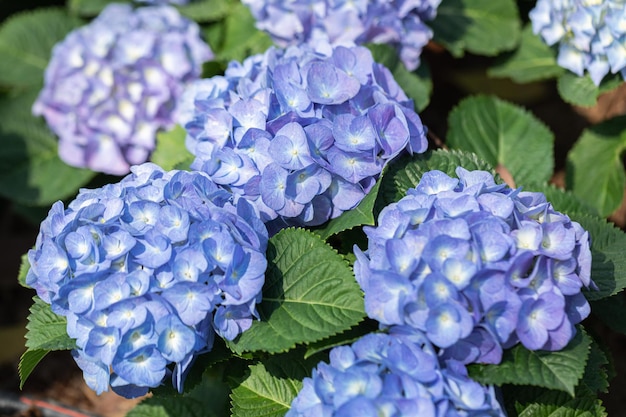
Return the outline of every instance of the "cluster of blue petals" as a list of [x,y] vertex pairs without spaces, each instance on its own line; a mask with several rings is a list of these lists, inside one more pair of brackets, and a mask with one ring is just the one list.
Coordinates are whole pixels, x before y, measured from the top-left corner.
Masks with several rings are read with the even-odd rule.
[[372,1],[362,0],[351,1],[339,0],[298,0],[292,1],[270,0],[242,0],[250,9],[257,22],[256,26],[261,30],[268,32],[277,44],[284,47],[306,43],[313,45],[322,42],[338,45],[373,43],[393,45],[397,50],[401,60],[410,71],[419,67],[421,51],[433,35],[432,31],[424,22],[435,18],[437,8],[442,0],[376,0]]
[[431,417],[491,416],[496,417],[505,415],[498,402],[493,387],[485,387],[469,378],[464,364],[453,360],[441,360],[427,338],[420,334],[399,329],[391,329],[391,334],[375,333],[366,335],[351,345],[333,348],[330,353],[330,363],[321,362],[313,372],[312,377],[304,379],[302,389],[291,405],[286,417]]
[[165,171],[150,162],[132,168],[132,172],[118,183],[91,190],[83,189],[66,210],[61,202],[55,203],[41,226],[35,248],[27,253],[31,268],[25,280],[55,312],[67,318],[67,334],[76,340],[75,359],[83,371],[87,384],[98,393],[108,390],[109,385],[121,395],[132,397],[145,394],[149,387],[157,387],[171,371],[174,384],[180,391],[185,373],[195,356],[212,348],[215,333],[229,341],[249,328],[257,314],[255,304],[260,302],[266,267],[267,230],[258,218],[258,214],[244,198],[233,204],[231,195],[213,183],[207,175],[199,172]]
[[534,9],[529,13],[534,33],[539,34],[548,45],[558,44],[559,49],[558,60],[559,65],[581,76],[587,71],[595,84],[599,85],[602,79],[610,72],[614,74],[619,72],[626,80],[626,2],[622,0],[538,0]]
[[179,107],[177,121],[187,130],[187,147],[196,158],[191,167],[209,174],[214,182],[253,202],[262,214],[262,221],[267,222],[277,219],[269,227],[278,224],[315,226],[354,208],[374,185],[384,165],[403,150],[420,153],[426,151],[427,143],[423,126],[410,101],[395,81],[387,68],[374,62],[371,53],[364,47],[337,47],[325,53],[317,52],[306,45],[284,49],[271,48],[265,54],[252,56],[242,63],[231,62],[224,75],[196,81],[184,93]]
[[130,166],[145,162],[155,147],[156,131],[173,126],[173,110],[185,84],[200,77],[203,63],[213,57],[211,49],[200,37],[200,30],[197,24],[181,16],[175,8],[168,6],[155,6],[141,7],[135,10],[129,4],[110,4],[89,24],[72,32],[60,43],[55,46],[45,74],[45,85],[33,107],[34,115],[43,115],[51,129],[59,138],[59,157],[70,165],[116,175],[128,174]]
[[407,196],[381,210],[378,226],[365,228],[369,246],[365,253],[354,247],[357,258],[354,268],[357,280],[364,291],[367,315],[386,326],[403,325],[424,333],[433,344],[443,350],[442,356],[465,362],[500,363],[503,349],[519,343],[532,350],[560,350],[566,346],[575,333],[575,325],[589,315],[590,307],[581,291],[582,287],[595,287],[590,278],[591,258],[588,232],[567,216],[555,211],[542,193],[525,192],[497,184],[490,172],[468,171],[459,166],[456,179],[437,170],[425,173],[416,188],[408,191]]

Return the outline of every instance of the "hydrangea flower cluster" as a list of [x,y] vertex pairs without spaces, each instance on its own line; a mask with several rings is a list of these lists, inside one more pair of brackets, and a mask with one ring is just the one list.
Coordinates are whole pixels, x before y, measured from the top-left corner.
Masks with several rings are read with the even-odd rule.
[[529,13],[534,33],[539,34],[548,45],[559,44],[558,64],[582,77],[586,70],[595,84],[599,85],[602,79],[610,72],[614,74],[619,72],[626,80],[626,2],[622,0],[538,0],[534,9]]
[[231,62],[224,75],[196,81],[184,93],[178,112],[178,121],[187,130],[187,147],[196,157],[191,168],[207,172],[216,183],[254,202],[266,222],[277,219],[273,224],[318,225],[356,206],[372,187],[385,164],[404,150],[420,153],[426,151],[427,143],[423,126],[412,105],[387,68],[374,62],[371,53],[364,47],[335,47],[328,55],[316,52],[306,45],[284,49],[270,48],[265,54],[252,56],[242,63]]
[[257,22],[256,26],[261,30],[268,32],[276,43],[283,47],[305,43],[315,45],[319,42],[327,42],[333,45],[348,45],[354,43],[361,45],[366,43],[389,44],[397,48],[401,60],[410,71],[419,67],[421,51],[433,35],[432,31],[424,22],[435,18],[437,8],[442,0],[423,0],[409,1],[397,0],[353,1],[331,0],[299,0],[286,2],[278,0],[242,0],[250,9]]
[[44,116],[49,126],[59,138],[59,156],[70,165],[116,175],[128,174],[129,166],[145,162],[154,148],[156,133],[159,129],[173,126],[172,112],[186,83],[201,76],[202,63],[213,57],[211,49],[200,37],[200,30],[197,24],[181,16],[175,8],[168,6],[141,7],[135,10],[128,4],[110,4],[89,24],[72,32],[60,43],[54,47],[51,59],[45,73],[45,85],[33,106],[33,114]]
[[294,400],[285,417],[380,417],[417,416],[421,417],[482,416],[505,416],[496,398],[493,387],[485,387],[470,379],[463,364],[453,360],[440,362],[433,348],[425,337],[419,333],[410,335],[403,331],[395,332],[391,334],[377,333],[367,334],[352,345],[333,348],[330,353],[330,364],[322,362],[313,371],[312,378],[304,378],[302,390]]
[[576,332],[574,326],[590,313],[589,304],[581,292],[582,287],[594,287],[590,278],[591,258],[588,232],[567,216],[555,211],[542,193],[530,193],[496,184],[491,174],[484,171],[468,171],[460,167],[455,171],[460,179],[452,178],[439,170],[425,173],[416,188],[408,191],[407,196],[381,210],[378,227],[365,228],[369,246],[365,253],[356,248],[355,275],[365,293],[365,304],[368,315],[384,325],[405,325],[424,333],[433,344],[445,351],[442,355],[465,362],[500,363],[503,349],[520,342],[528,349],[559,350],[566,346]]
[[173,383],[180,391],[186,370],[196,355],[211,350],[215,333],[229,341],[248,328],[257,314],[255,305],[260,301],[266,266],[267,231],[252,206],[244,198],[234,204],[230,194],[216,185],[203,172],[165,171],[153,164],[147,163],[132,167],[132,172],[119,183],[92,190],[83,189],[65,211],[62,202],[55,203],[42,223],[35,247],[27,254],[31,267],[25,282],[57,313],[67,317],[67,334],[76,339],[75,360],[83,370],[86,383],[98,393],[108,390],[109,383],[118,394],[130,397],[146,394],[148,387],[157,387],[168,373],[168,365],[174,362]]

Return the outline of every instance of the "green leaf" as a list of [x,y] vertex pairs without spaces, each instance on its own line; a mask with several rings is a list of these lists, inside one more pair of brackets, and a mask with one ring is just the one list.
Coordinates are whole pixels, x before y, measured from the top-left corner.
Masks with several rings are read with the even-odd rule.
[[189,169],[189,165],[194,159],[194,155],[190,153],[185,144],[186,131],[177,124],[174,128],[168,131],[158,133],[156,147],[151,156],[151,161],[162,167],[164,170],[183,169]]
[[553,173],[554,163],[553,149],[554,145],[554,135],[542,122],[523,108],[496,98],[487,96],[472,96],[461,101],[459,105],[453,109],[448,118],[449,129],[446,143],[452,148],[473,152],[493,166],[502,165],[510,172],[517,183],[539,183],[547,181]]
[[619,207],[622,201],[626,179],[624,168],[621,157],[626,148],[626,116],[621,116],[591,127],[585,130],[568,154],[567,158],[566,183],[576,196],[587,201],[596,208],[601,216],[606,217]]
[[[223,33],[219,38],[221,45],[211,44],[216,54],[216,59],[227,61],[234,60],[241,61],[251,55],[265,52],[273,43],[270,37],[265,33],[260,31],[255,28],[255,20],[252,16],[249,9],[244,4],[236,4],[231,10],[224,22],[224,26],[219,26]],[[211,35],[209,39],[217,39],[216,35]]]
[[41,360],[48,354],[49,350],[43,349],[27,349],[21,357],[18,366],[18,372],[20,380],[20,389],[22,389],[26,381],[34,369]]
[[12,200],[28,205],[49,205],[56,201],[73,195],[95,175],[92,171],[70,167],[58,158],[57,141],[41,119],[31,116],[30,109],[35,98],[34,91],[14,97],[7,96],[0,98],[0,143],[3,149],[0,155],[0,194]]
[[112,3],[130,3],[130,0],[68,0],[67,5],[70,12],[75,15],[86,17],[93,17],[97,15],[108,5]]
[[591,396],[586,396],[573,398],[562,392],[547,391],[538,393],[529,400],[525,402],[517,402],[515,406],[518,417],[605,417],[606,413],[600,400]]
[[597,286],[597,290],[585,290],[585,297],[589,300],[598,300],[621,292],[626,286],[626,258],[624,254],[626,250],[626,234],[603,219],[586,214],[570,213],[571,219],[578,222],[583,228],[589,232],[591,239],[591,249],[592,255],[591,278]]
[[519,41],[521,25],[515,1],[511,0],[443,0],[437,10],[437,16],[434,21],[429,23],[434,33],[434,41],[443,44],[453,56],[460,57],[467,51],[475,54],[491,56],[515,48]]
[[197,22],[205,22],[218,20],[227,16],[230,10],[230,2],[227,0],[202,0],[200,1],[195,1],[179,7],[181,14]]
[[0,28],[0,84],[11,86],[39,86],[43,81],[43,75],[48,63],[53,46],[64,38],[67,33],[83,23],[78,19],[67,15],[64,9],[41,9],[30,12],[25,12],[14,15],[4,22]]
[[26,277],[28,272],[30,268],[30,266],[28,258],[28,254],[27,253],[23,255],[22,254],[20,266],[18,274],[18,283],[24,287],[28,287],[26,284]]
[[177,396],[153,396],[146,399],[141,403],[126,414],[126,417],[219,417],[209,412],[200,401],[189,397]]
[[396,81],[404,91],[408,97],[414,101],[415,110],[419,112],[425,109],[429,104],[433,86],[428,65],[423,61],[418,68],[412,72],[408,71],[402,64],[396,66],[392,73]]
[[461,166],[469,170],[481,170],[492,171],[492,166],[482,160],[473,153],[454,150],[450,151],[444,150],[438,150],[434,151],[429,151],[420,155],[409,156],[407,155],[394,162],[389,168],[388,172],[383,176],[381,188],[381,192],[383,199],[385,205],[399,200],[406,195],[407,190],[416,187],[425,172],[433,170],[440,170],[452,176],[456,176],[455,171],[457,167]]
[[525,83],[557,77],[563,73],[564,69],[557,64],[554,50],[545,44],[541,38],[533,33],[530,23],[522,30],[520,45],[514,52],[505,55],[497,59],[496,64],[488,70],[488,75],[494,77],[507,77],[518,83]]
[[527,385],[533,385],[563,391],[574,397],[576,386],[583,375],[590,349],[591,339],[579,326],[577,334],[563,350],[554,352],[542,351],[529,351],[520,344],[504,352],[502,362],[498,365],[469,365],[470,376],[483,384],[491,384],[500,385],[504,384]]
[[379,327],[379,323],[376,320],[366,319],[354,327],[344,332],[316,342],[309,344],[303,358],[306,359],[335,347],[353,343],[367,334],[378,331]]
[[34,303],[30,308],[30,313],[26,327],[28,331],[26,334],[26,347],[32,350],[37,350],[41,349],[50,351],[55,350],[70,350],[76,347],[75,341],[68,336],[66,331],[67,323],[66,318],[56,314],[51,310],[50,305],[39,298],[36,295],[33,299]]
[[377,198],[381,182],[380,179],[365,197],[354,209],[344,212],[338,217],[329,221],[327,224],[320,228],[314,229],[313,232],[319,235],[323,240],[327,240],[331,236],[354,227],[364,225],[375,225],[374,208]]
[[558,79],[557,88],[560,95],[563,100],[571,104],[586,107],[590,107],[595,105],[600,94],[607,92],[616,88],[622,83],[622,77],[616,74],[605,77],[599,87],[595,85],[588,74],[582,77],[568,71],[562,74]]
[[294,354],[286,354],[277,356],[249,367],[249,374],[233,388],[231,396],[232,408],[232,417],[282,417],[290,408],[291,403],[298,393],[302,386],[301,380],[306,376],[310,376],[311,372],[317,361],[313,360],[304,361]]
[[608,393],[609,379],[607,369],[608,364],[609,366],[609,360],[598,344],[598,343],[592,340],[591,348],[584,375],[580,385],[577,388],[577,395],[584,389],[588,392],[593,395],[600,393]]
[[316,235],[302,229],[285,229],[271,238],[267,252],[268,265],[263,292],[263,302],[257,306],[261,321],[255,321],[251,328],[238,337],[230,346],[235,352],[252,351],[278,352],[287,350],[299,343],[309,343],[328,337],[346,330],[360,322],[365,315],[362,293],[355,280],[351,269],[342,257]]

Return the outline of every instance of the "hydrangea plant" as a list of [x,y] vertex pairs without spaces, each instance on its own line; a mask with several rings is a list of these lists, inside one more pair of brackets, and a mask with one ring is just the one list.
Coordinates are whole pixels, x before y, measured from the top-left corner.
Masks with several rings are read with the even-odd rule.
[[53,311],[67,319],[67,334],[77,340],[73,355],[83,372],[87,384],[98,393],[108,390],[109,385],[122,396],[135,397],[147,393],[149,388],[159,386],[166,375],[171,374],[175,386],[181,391],[185,373],[197,355],[211,350],[215,333],[229,341],[250,327],[253,319],[258,316],[255,305],[260,302],[266,264],[267,231],[251,205],[244,199],[234,202],[231,195],[217,186],[203,172],[165,171],[153,164],[147,163],[132,168],[132,172],[119,183],[96,189],[83,189],[65,210],[61,201],[55,204],[42,224],[35,247],[27,254],[31,267],[25,281]]
[[323,54],[304,45],[285,49],[271,49],[264,54],[250,57],[242,63],[231,62],[224,75],[197,81],[189,86],[181,100],[177,120],[187,130],[187,148],[197,157],[190,168],[207,172],[216,183],[255,203],[266,222],[276,219],[276,227],[293,224],[313,226],[321,224],[356,206],[373,186],[384,166],[401,152],[423,153],[427,146],[425,133],[419,117],[411,107],[411,102],[395,81],[387,68],[374,62],[371,53],[363,47],[337,47]]
[[432,37],[432,31],[424,22],[434,19],[441,0],[394,1],[346,1],[326,0],[322,1],[300,0],[287,2],[274,0],[242,0],[250,9],[256,20],[256,27],[269,33],[277,44],[284,47],[306,43],[315,45],[319,42],[341,45],[375,43],[392,45],[397,49],[399,57],[410,71],[419,67],[421,51]]
[[185,84],[200,77],[203,62],[213,57],[211,49],[200,37],[200,30],[197,24],[182,16],[171,6],[142,7],[135,10],[127,4],[110,4],[91,23],[72,32],[55,47],[45,74],[45,85],[33,107],[33,114],[44,116],[49,126],[59,138],[59,157],[68,164],[110,174],[121,175],[129,173],[129,166],[146,162],[155,146],[155,137],[157,130],[173,126],[172,113]]
[[539,34],[548,45],[558,45],[558,64],[582,77],[586,71],[597,86],[609,72],[614,74],[621,73],[622,77],[626,79],[626,3],[622,0],[562,0],[558,1],[548,0],[538,0],[534,9],[530,11],[529,16],[531,20],[534,33]]
[[355,275],[365,294],[365,305],[368,315],[385,325],[404,325],[424,333],[433,344],[443,349],[443,355],[465,362],[500,363],[503,349],[520,342],[530,350],[561,350],[569,343],[575,332],[574,326],[589,315],[590,307],[580,289],[594,285],[590,280],[591,258],[588,234],[580,225],[554,210],[543,194],[511,189],[504,184],[496,184],[492,175],[484,171],[469,171],[459,166],[456,179],[436,170],[425,173],[416,188],[408,191],[407,197],[382,209],[377,227],[364,227],[369,242],[365,254],[356,246]]

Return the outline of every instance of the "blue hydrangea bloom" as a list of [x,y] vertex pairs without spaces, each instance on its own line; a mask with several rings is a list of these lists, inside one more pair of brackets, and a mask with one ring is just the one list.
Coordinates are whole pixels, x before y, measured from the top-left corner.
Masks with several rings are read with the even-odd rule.
[[249,328],[257,315],[256,304],[260,301],[266,266],[267,231],[254,208],[246,199],[233,200],[232,195],[214,184],[206,174],[199,172],[165,171],[151,163],[131,167],[132,172],[118,183],[91,190],[83,189],[67,208],[60,202],[55,203],[41,226],[35,247],[27,254],[31,266],[26,281],[55,312],[67,318],[67,334],[76,340],[77,349],[73,353],[88,385],[99,393],[111,387],[123,396],[137,396],[158,385],[169,374],[168,365],[174,364],[172,375],[174,385],[180,390],[186,370],[197,355],[211,350],[215,334],[230,340]]
[[324,54],[303,45],[284,50],[272,48],[264,54],[250,57],[242,63],[231,62],[224,75],[197,81],[186,90],[177,111],[177,120],[187,131],[187,147],[196,157],[191,168],[207,172],[216,183],[254,202],[266,222],[277,220],[271,224],[318,225],[355,207],[373,186],[384,165],[404,150],[419,153],[426,151],[427,143],[423,126],[410,101],[385,67],[374,62],[370,52],[364,47],[337,47]]
[[354,43],[361,45],[366,43],[389,44],[397,48],[400,59],[410,71],[419,67],[421,51],[433,35],[432,31],[424,22],[435,18],[437,8],[442,0],[416,0],[412,1],[396,0],[355,1],[333,0],[297,0],[293,1],[267,0],[242,0],[250,9],[257,22],[256,26],[261,30],[268,32],[276,43],[283,47],[305,43],[315,45],[320,42],[336,45],[348,45]]
[[203,63],[213,57],[211,49],[200,37],[200,30],[197,24],[181,16],[175,8],[168,6],[141,7],[135,10],[128,4],[110,4],[91,23],[70,33],[65,39],[54,47],[51,59],[45,73],[45,85],[33,106],[34,115],[43,115],[51,129],[59,137],[59,157],[70,165],[116,175],[128,174],[130,166],[146,162],[155,146],[156,131],[173,126],[172,113],[185,84],[200,77]]
[[558,44],[559,51],[558,58],[559,65],[581,76],[587,71],[595,84],[599,85],[603,78],[610,72],[614,74],[619,72],[626,80],[626,3],[622,0],[538,0],[536,7],[529,12],[534,33],[539,34],[548,45]]
[[415,333],[411,334],[401,329],[392,329],[391,334],[375,333],[366,335],[350,346],[339,346],[330,351],[330,363],[321,362],[313,371],[312,377],[303,379],[303,387],[292,403],[286,417],[344,417],[358,416],[369,417],[418,416],[422,417],[467,416],[501,416],[505,415],[495,396],[494,388],[482,386],[469,378],[463,364],[453,360],[441,360],[425,336]]
[[543,194],[526,192],[495,183],[493,176],[485,171],[469,171],[459,166],[456,171],[458,178],[453,178],[440,171],[431,171],[424,174],[416,188],[408,191],[406,197],[384,208],[380,214],[377,227],[364,227],[369,246],[364,253],[356,247],[355,275],[365,294],[367,315],[386,326],[403,325],[424,333],[433,344],[443,349],[443,356],[466,362],[500,363],[502,350],[520,342],[529,349],[561,350],[575,334],[574,326],[588,316],[590,308],[580,289],[594,286],[590,278],[591,258],[588,232],[567,216],[555,211]]

